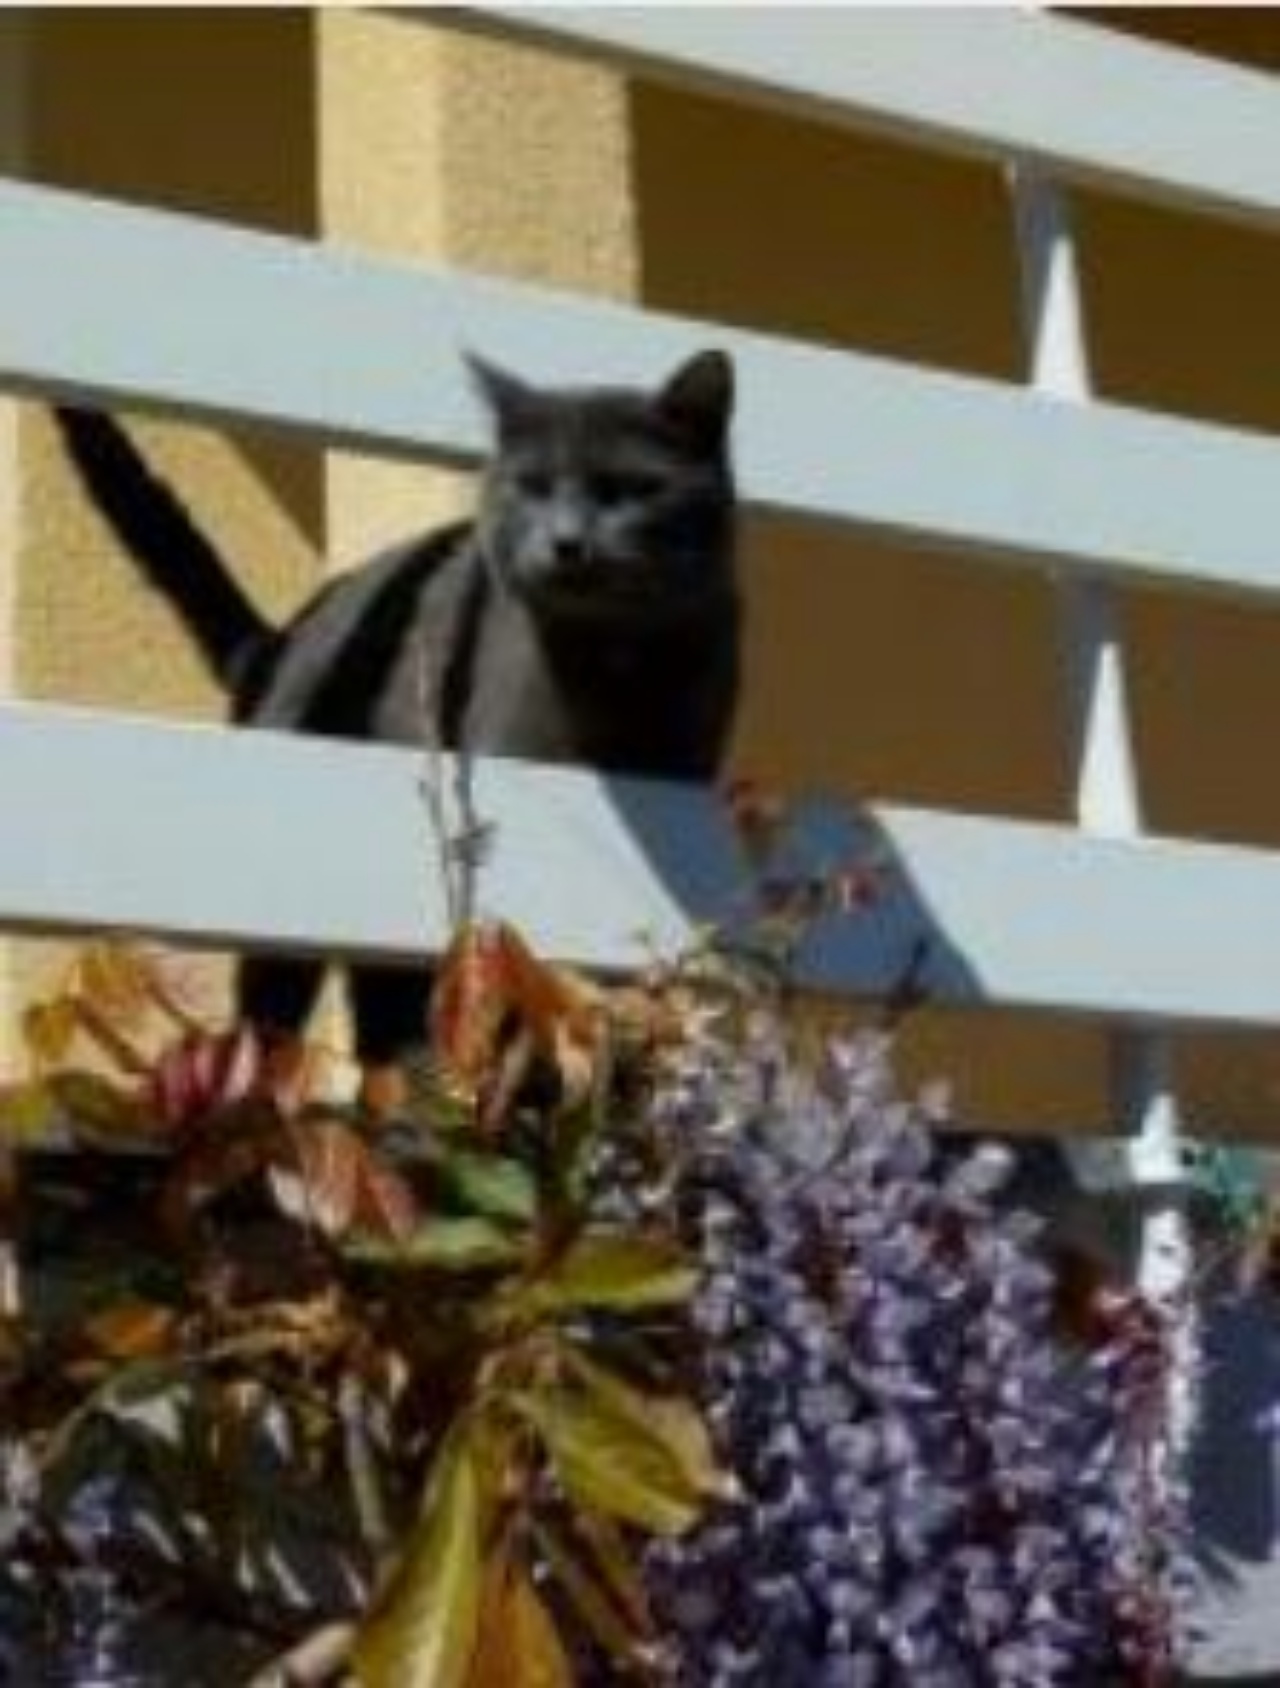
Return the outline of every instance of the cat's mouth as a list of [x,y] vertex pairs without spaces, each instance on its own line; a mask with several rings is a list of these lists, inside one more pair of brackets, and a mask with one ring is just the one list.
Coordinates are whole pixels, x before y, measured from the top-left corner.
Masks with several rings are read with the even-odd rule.
[[617,561],[584,556],[569,563],[560,560],[538,572],[529,583],[530,595],[550,608],[562,604],[567,608],[623,609],[652,602],[662,594],[663,582],[659,571],[639,560]]

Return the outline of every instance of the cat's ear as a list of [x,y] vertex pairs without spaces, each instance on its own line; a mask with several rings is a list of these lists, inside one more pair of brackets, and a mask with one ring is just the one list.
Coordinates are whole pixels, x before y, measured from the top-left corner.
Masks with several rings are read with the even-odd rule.
[[656,406],[660,414],[701,448],[710,451],[723,449],[732,415],[734,400],[734,378],[732,362],[725,352],[713,349],[699,353],[680,366],[661,387],[656,397]]
[[540,395],[538,390],[516,376],[474,353],[466,352],[464,359],[474,386],[489,412],[499,433],[508,433],[536,415],[540,407]]

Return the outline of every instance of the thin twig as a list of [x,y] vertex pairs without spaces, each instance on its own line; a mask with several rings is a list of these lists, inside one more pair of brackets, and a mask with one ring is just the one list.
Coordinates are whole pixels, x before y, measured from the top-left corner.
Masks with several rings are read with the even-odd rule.
[[478,814],[475,802],[473,759],[461,743],[452,748],[452,782],[447,778],[445,748],[441,741],[444,677],[438,665],[434,663],[426,626],[417,630],[416,701],[421,722],[424,766],[420,784],[428,811],[438,867],[444,889],[448,926],[453,934],[471,922],[476,912],[478,876],[488,851],[493,829]]
[[416,700],[422,728],[423,768],[419,784],[426,804],[436,856],[436,862],[444,892],[447,922],[451,931],[459,930],[462,915],[460,891],[456,878],[456,865],[452,849],[443,755],[438,732],[438,691],[425,628],[420,626],[417,632]]

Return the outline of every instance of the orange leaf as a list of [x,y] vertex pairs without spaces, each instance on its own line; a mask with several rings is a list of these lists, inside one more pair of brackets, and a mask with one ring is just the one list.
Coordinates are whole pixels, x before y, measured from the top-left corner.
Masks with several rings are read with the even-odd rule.
[[432,1022],[434,1048],[451,1084],[474,1106],[494,1091],[505,1098],[510,1089],[508,1051],[523,1038],[536,1054],[552,1064],[572,1097],[586,1093],[597,1071],[605,1029],[603,997],[591,984],[572,973],[539,960],[514,928],[501,924],[474,924],[459,933],[444,960],[433,997]]
[[495,1555],[486,1567],[478,1646],[466,1680],[467,1688],[571,1688],[575,1677],[553,1620],[526,1571],[502,1555]]
[[503,1030],[513,1004],[507,969],[507,952],[500,927],[473,924],[458,933],[443,960],[432,997],[431,1028],[434,1048],[452,1083],[471,1099],[477,1096],[492,1074],[499,1055]]
[[128,1300],[109,1306],[87,1320],[81,1330],[85,1340],[99,1355],[113,1360],[130,1361],[157,1355],[169,1349],[177,1324],[176,1314],[171,1308],[141,1300]]

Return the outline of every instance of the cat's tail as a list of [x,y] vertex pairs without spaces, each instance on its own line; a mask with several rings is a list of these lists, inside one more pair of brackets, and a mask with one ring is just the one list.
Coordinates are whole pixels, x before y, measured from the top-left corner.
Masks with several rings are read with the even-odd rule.
[[198,528],[173,490],[153,472],[122,427],[106,414],[61,405],[53,412],[70,456],[92,502],[141,571],[148,584],[172,606],[216,678],[232,691],[253,655],[275,632],[244,593],[208,538]]

